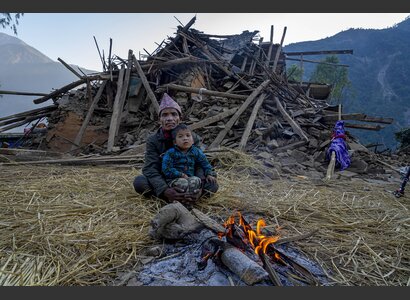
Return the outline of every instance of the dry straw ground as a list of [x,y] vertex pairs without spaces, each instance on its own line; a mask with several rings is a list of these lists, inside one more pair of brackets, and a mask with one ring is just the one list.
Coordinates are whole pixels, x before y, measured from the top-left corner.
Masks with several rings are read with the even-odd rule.
[[[140,169],[130,166],[94,166],[80,167],[51,165],[43,166],[1,166],[0,181],[1,216],[0,221],[0,285],[39,285],[43,286],[68,285],[112,285],[119,274],[135,269],[144,258],[143,251],[156,243],[147,234],[150,221],[160,207],[166,203],[161,200],[142,198],[133,191],[132,182],[134,176],[140,173]],[[197,208],[222,224],[228,216],[236,211],[263,218],[271,229],[279,229],[281,236],[286,237],[307,233],[317,229],[316,233],[308,238],[293,242],[292,245],[308,257],[319,262],[328,274],[331,285],[396,286],[410,286],[410,198],[408,193],[402,198],[396,200],[387,190],[394,190],[398,186],[387,183],[371,183],[360,180],[333,180],[329,182],[312,181],[302,176],[273,180],[265,175],[267,170],[249,156],[234,151],[218,153],[216,161],[221,191],[212,197],[197,204]]]

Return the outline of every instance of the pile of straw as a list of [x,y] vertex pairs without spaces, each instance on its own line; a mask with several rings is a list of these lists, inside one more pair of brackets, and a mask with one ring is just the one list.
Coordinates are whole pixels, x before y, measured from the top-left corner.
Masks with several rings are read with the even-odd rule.
[[[143,251],[158,242],[148,237],[149,223],[158,210],[165,202],[156,198],[146,199],[135,193],[132,186],[133,177],[140,174],[140,170],[130,167],[101,166],[97,167],[76,167],[49,165],[45,166],[10,166],[2,169],[0,176],[0,199],[2,207],[0,221],[0,285],[112,285],[121,273],[136,270],[144,256]],[[264,174],[271,172],[251,157],[235,151],[212,153],[213,162],[217,167],[220,190],[214,196],[198,203],[196,207],[221,224],[232,214],[239,210],[252,223],[259,217],[265,219],[268,230],[277,230],[284,238],[318,230],[313,236],[290,244],[309,258],[319,262],[328,276],[331,285],[401,286],[410,284],[410,247],[409,243],[410,229],[409,196],[397,199],[385,190],[398,188],[387,183],[380,184],[349,180],[317,183],[303,176],[273,180]]]

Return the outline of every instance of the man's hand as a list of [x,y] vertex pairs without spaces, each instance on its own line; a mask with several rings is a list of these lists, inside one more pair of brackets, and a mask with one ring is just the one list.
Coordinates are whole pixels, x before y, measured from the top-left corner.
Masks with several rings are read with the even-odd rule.
[[163,192],[164,196],[169,203],[173,203],[172,202],[178,201],[182,203],[181,200],[184,201],[185,199],[185,193],[180,189],[175,187],[173,188],[168,188]]
[[210,182],[211,183],[216,184],[217,181],[215,177],[210,175],[207,175],[206,180],[206,182]]
[[193,205],[199,199],[202,194],[202,189],[198,189],[194,191],[192,192],[194,193],[185,193],[180,189],[175,187],[173,188],[168,188],[164,191],[164,195],[165,197],[168,201],[170,203],[177,201],[184,205],[189,207]]

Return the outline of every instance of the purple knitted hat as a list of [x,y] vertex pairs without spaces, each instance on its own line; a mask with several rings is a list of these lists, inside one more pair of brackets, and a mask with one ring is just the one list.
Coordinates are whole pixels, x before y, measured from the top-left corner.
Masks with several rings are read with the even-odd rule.
[[159,107],[159,115],[160,115],[162,110],[166,108],[173,108],[177,110],[181,118],[182,114],[182,112],[181,108],[176,101],[175,101],[166,93],[164,93],[161,99],[161,101]]

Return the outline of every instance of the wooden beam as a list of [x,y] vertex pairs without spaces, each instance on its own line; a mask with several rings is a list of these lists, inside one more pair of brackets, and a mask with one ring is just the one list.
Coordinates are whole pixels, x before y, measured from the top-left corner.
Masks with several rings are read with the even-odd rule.
[[261,105],[266,97],[266,93],[262,93],[259,97],[254,107],[253,108],[252,112],[245,129],[238,147],[239,150],[244,150],[245,147],[247,143],[251,130],[252,130],[255,119]]
[[74,143],[78,146],[72,145],[71,150],[72,150],[80,146],[83,135],[94,111],[94,110],[98,103],[101,97],[107,82],[108,81],[104,81],[101,85],[89,108],[86,116],[74,141]]
[[159,111],[159,106],[158,101],[155,96],[142,69],[140,65],[136,59],[134,55],[132,55],[132,57],[133,61],[141,80],[142,80],[143,84],[152,103],[157,114]]
[[214,116],[208,118],[199,122],[192,124],[188,126],[191,130],[195,130],[216,122],[217,122],[225,118],[234,114],[238,109],[238,107],[234,108],[233,108]]
[[47,117],[51,115],[51,112],[46,112],[46,113],[39,115],[31,117],[28,117],[22,121],[12,124],[8,126],[6,126],[2,128],[0,128],[0,132],[3,132],[13,128],[15,128],[30,122],[35,120],[40,119],[44,117]]
[[80,79],[84,77],[82,76],[69,65],[60,58],[56,59],[59,61],[69,70],[79,78],[80,78]]
[[311,51],[293,52],[284,52],[285,55],[290,56],[312,55],[329,54],[353,54],[353,50],[349,49],[351,50],[334,50],[316,51]]
[[24,117],[43,112],[45,112],[57,109],[58,106],[56,105],[49,105],[51,106],[47,106],[36,109],[31,110],[20,113],[15,114],[0,118],[0,121],[12,119],[20,117]]
[[273,72],[276,73],[276,69],[280,54],[282,52],[282,48],[283,44],[287,29],[287,28],[285,25],[283,32],[280,44],[277,49],[276,53],[275,58],[272,69]]
[[39,93],[25,92],[9,91],[4,90],[0,90],[0,94],[14,95],[31,96],[45,96],[49,94],[43,93]]
[[344,127],[351,128],[367,130],[378,131],[386,127],[378,125],[361,124],[357,124],[345,123]]
[[[372,117],[365,115],[367,114],[359,113],[353,113],[351,114],[342,114],[342,120],[355,120],[359,121],[376,123],[391,124],[395,121],[394,120],[393,118]],[[338,116],[335,114],[329,115],[331,114],[327,115],[324,115],[322,119],[326,122],[334,122],[338,120]]]
[[303,139],[306,141],[309,141],[309,139],[305,133],[300,127],[290,116],[283,107],[280,102],[278,98],[276,96],[274,97],[277,107],[282,115],[290,125],[295,132],[296,133]]
[[[341,120],[363,120],[366,116],[365,114],[361,113],[354,113],[350,114],[342,114],[341,116]],[[328,115],[324,115],[321,119],[325,122],[333,123],[340,119],[339,118],[338,114],[330,114]]]
[[270,62],[271,56],[273,45],[274,26],[272,25],[271,24],[270,40],[270,41],[267,57],[266,63],[265,63],[268,68]]
[[41,98],[35,99],[34,98],[33,103],[38,104],[42,103],[50,99],[57,97],[66,92],[82,84],[87,82],[87,80],[91,81],[105,79],[100,75],[93,75],[95,76],[84,77],[61,88],[56,90],[49,94]]
[[[303,63],[304,62],[307,62],[319,64],[322,64],[336,66],[345,67],[349,67],[349,65],[341,64],[328,63],[328,62],[317,61],[311,60],[303,59]],[[302,60],[302,59],[288,58],[286,56],[285,60],[300,61]]]
[[247,108],[260,92],[268,86],[270,82],[270,80],[265,80],[259,87],[252,92],[234,115],[228,122],[225,126],[225,127],[218,135],[209,147],[210,149],[218,147],[228,132],[237,120],[239,117]]
[[157,91],[161,91],[170,89],[173,90],[182,91],[190,93],[194,93],[198,94],[201,93],[205,95],[215,96],[220,97],[224,97],[234,99],[239,99],[244,100],[248,98],[248,96],[228,93],[209,90],[202,88],[198,88],[188,87],[180,85],[174,84],[167,84],[161,86],[157,88]]
[[124,77],[125,69],[123,64],[120,70],[117,85],[117,91],[113,106],[113,112],[111,118],[109,131],[109,135],[107,145],[107,152],[111,152],[114,145],[115,140],[115,136],[117,125],[119,122],[120,116],[121,114],[120,107],[122,88],[124,80]]
[[368,116],[366,114],[366,116],[363,120],[363,121],[368,122],[380,123],[385,124],[392,124],[394,121],[394,119],[392,118],[373,117]]
[[153,64],[153,62],[148,64],[141,65],[141,68],[144,70],[160,69],[188,63],[200,63],[204,62],[204,60],[193,56],[187,56],[182,58],[172,59],[164,62],[160,62],[157,64]]

